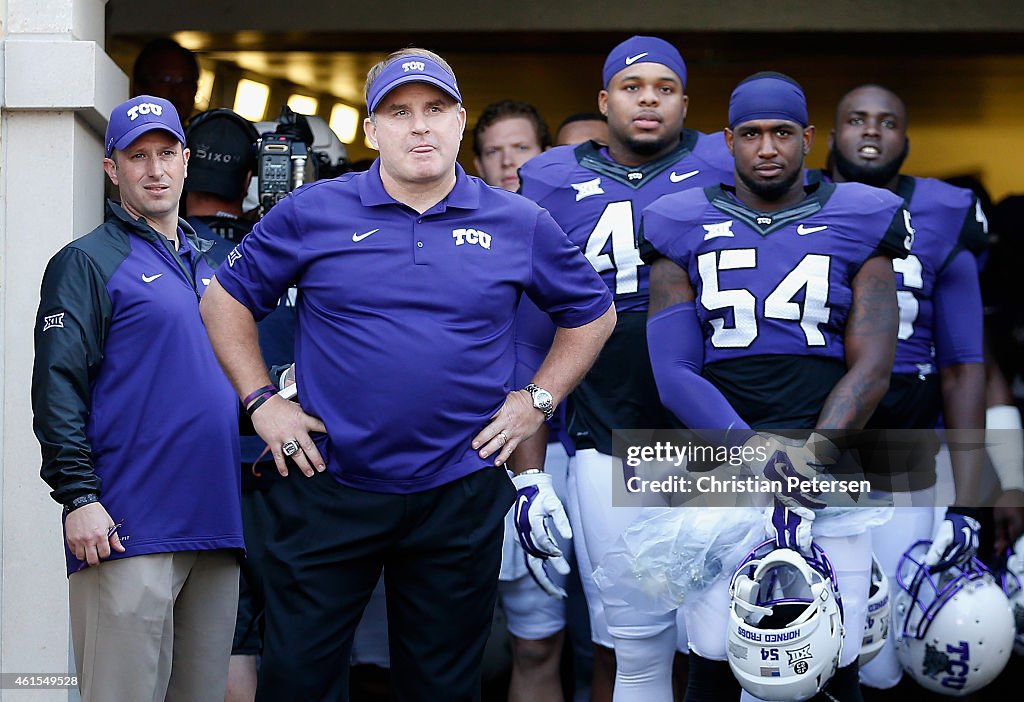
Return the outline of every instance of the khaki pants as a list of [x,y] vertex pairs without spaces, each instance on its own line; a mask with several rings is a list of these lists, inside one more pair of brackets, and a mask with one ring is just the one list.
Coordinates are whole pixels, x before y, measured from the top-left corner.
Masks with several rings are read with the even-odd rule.
[[237,604],[238,584],[238,564],[236,554],[226,551],[187,551],[137,556],[105,562],[70,575],[69,584],[74,652],[83,702],[188,701],[223,701]]

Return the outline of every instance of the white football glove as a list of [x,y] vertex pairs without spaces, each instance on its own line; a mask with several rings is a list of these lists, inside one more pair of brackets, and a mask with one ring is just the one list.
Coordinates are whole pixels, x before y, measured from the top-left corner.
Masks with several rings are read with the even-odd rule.
[[934,571],[943,571],[955,565],[962,565],[976,555],[978,549],[980,525],[978,521],[972,517],[948,511],[946,517],[937,527],[930,547],[925,557],[925,563]]
[[564,576],[570,572],[570,567],[564,557],[542,559],[524,553],[525,562],[531,577],[544,592],[550,596],[559,599],[564,599],[568,596],[566,590],[554,582],[546,571],[546,564],[550,563],[557,572]]
[[552,582],[545,570],[545,563],[550,563],[557,573],[568,575],[570,567],[561,550],[546,526],[549,518],[563,539],[572,539],[572,533],[568,518],[562,504],[553,489],[551,475],[541,472],[525,472],[512,477],[517,494],[514,510],[514,521],[518,537],[524,552],[527,567],[531,575],[545,592],[554,597],[563,598],[567,596],[565,590]]
[[779,548],[788,548],[806,554],[811,554],[812,537],[811,530],[815,515],[815,511],[804,507],[792,507],[786,506],[776,498],[774,506],[767,514],[766,530],[770,539],[774,541]]

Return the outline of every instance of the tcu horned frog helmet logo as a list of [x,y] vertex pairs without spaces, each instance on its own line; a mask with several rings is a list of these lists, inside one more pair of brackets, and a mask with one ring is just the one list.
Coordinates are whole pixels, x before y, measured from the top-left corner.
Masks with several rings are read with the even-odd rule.
[[932,542],[922,540],[917,542],[901,557],[897,570],[898,589],[894,592],[894,616],[893,627],[897,656],[902,666],[921,687],[934,693],[957,697],[968,695],[984,687],[999,675],[1011,657],[1016,629],[1009,601],[1002,588],[976,557],[942,571],[933,571],[925,559]]

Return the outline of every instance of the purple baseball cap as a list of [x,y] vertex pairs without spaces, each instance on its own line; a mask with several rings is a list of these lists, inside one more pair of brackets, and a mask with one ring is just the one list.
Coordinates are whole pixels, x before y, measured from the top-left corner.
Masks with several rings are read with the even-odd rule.
[[774,119],[790,121],[805,127],[809,124],[807,103],[805,95],[800,85],[787,75],[776,72],[762,72],[753,75],[740,82],[731,95],[728,114],[729,128],[734,129],[738,124],[759,119]]
[[435,60],[425,56],[411,55],[397,59],[384,68],[369,87],[367,94],[367,102],[368,112],[372,114],[386,95],[399,86],[412,82],[421,82],[435,86],[461,104],[462,100],[455,76]]
[[618,44],[607,56],[603,69],[603,84],[606,89],[614,75],[626,68],[638,63],[651,62],[661,64],[672,70],[679,78],[681,82],[685,87],[687,76],[686,67],[680,52],[673,46],[665,40],[655,37],[636,35]]
[[141,135],[153,129],[161,129],[174,135],[183,146],[187,141],[178,114],[172,103],[163,98],[147,95],[139,95],[117,106],[111,113],[106,132],[105,143],[105,155],[109,158],[115,149],[121,150],[128,146]]

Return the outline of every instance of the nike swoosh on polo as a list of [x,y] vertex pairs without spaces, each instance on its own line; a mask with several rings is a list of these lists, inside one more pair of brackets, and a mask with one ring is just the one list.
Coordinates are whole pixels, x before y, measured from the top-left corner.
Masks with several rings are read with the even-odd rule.
[[695,170],[682,174],[678,174],[673,171],[671,172],[669,177],[672,183],[677,183],[683,181],[698,174],[699,174],[700,170]]
[[625,63],[627,66],[631,65],[640,59],[648,55],[649,52],[644,52],[637,55],[625,58]]
[[352,237],[352,242],[359,242],[377,232],[381,229],[377,228],[362,234],[354,233]]
[[140,275],[144,283],[150,283],[154,281],[163,275],[163,273],[159,273],[149,276],[144,274]]
[[814,233],[825,230],[829,227],[827,225],[812,227],[808,227],[802,224],[798,226],[797,230],[797,234],[802,236]]

